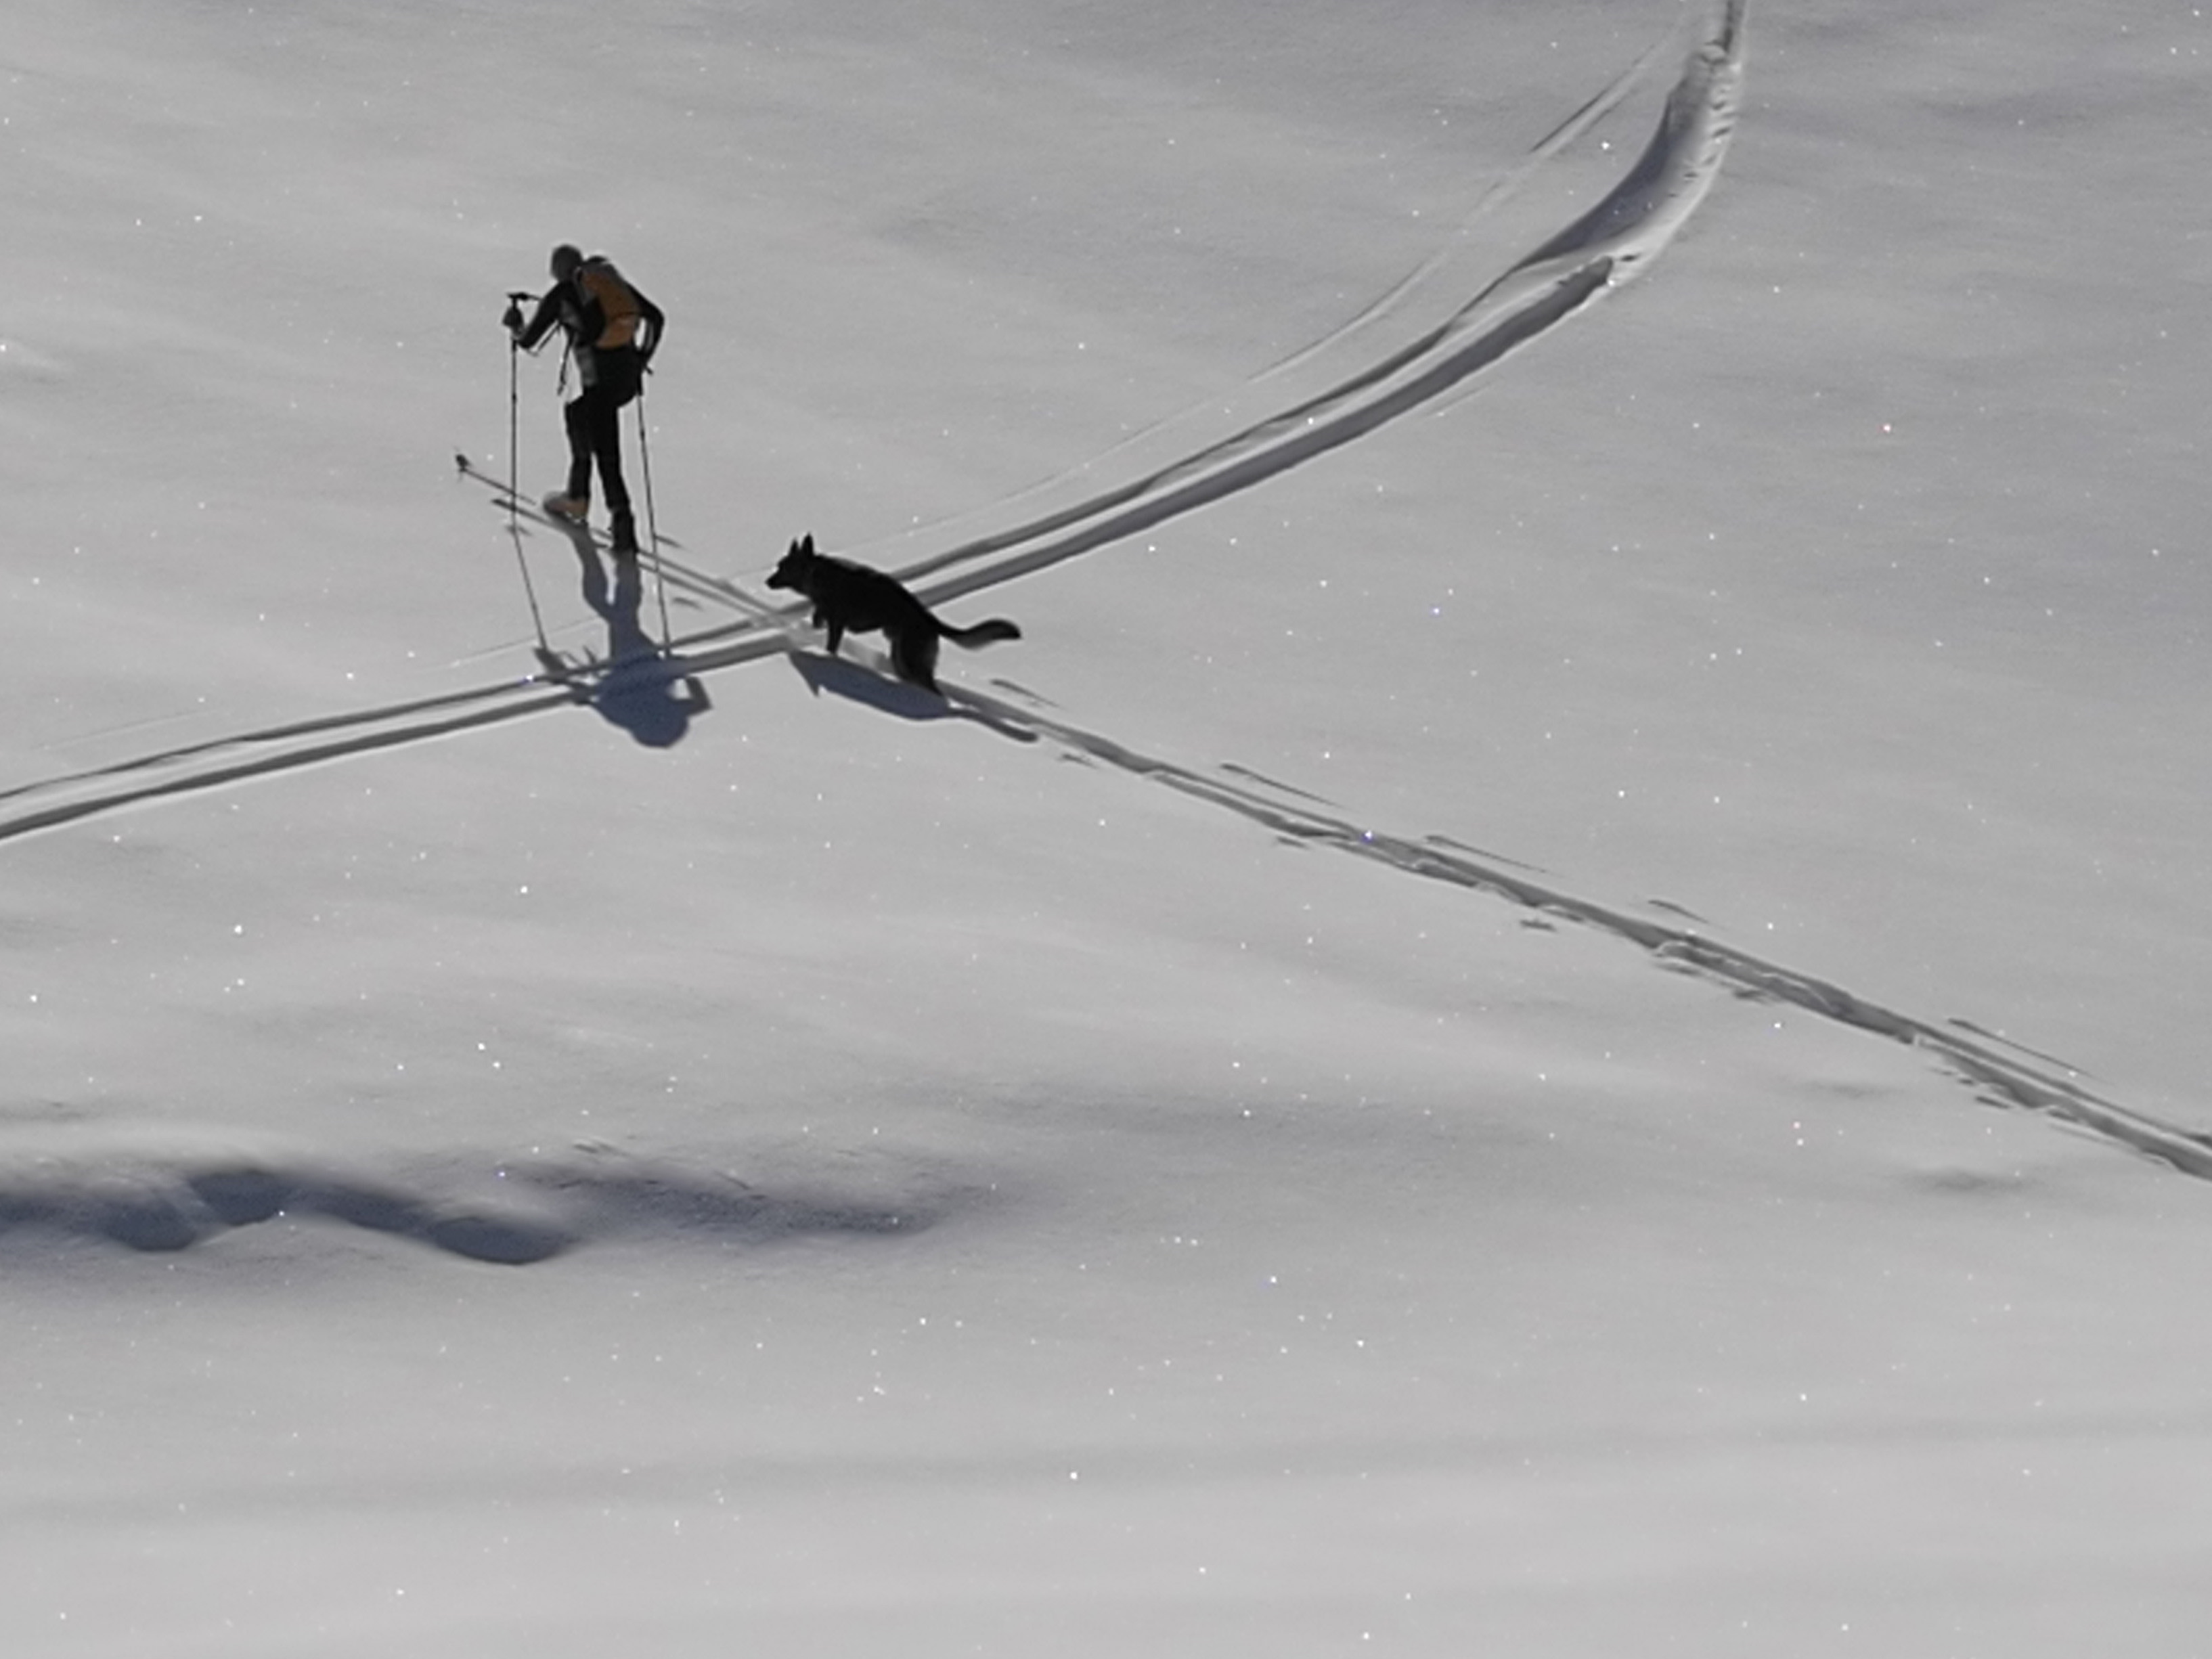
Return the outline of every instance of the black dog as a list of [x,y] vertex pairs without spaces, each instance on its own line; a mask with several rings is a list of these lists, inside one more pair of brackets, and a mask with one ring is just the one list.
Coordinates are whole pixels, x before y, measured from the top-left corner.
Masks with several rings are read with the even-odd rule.
[[768,580],[769,588],[793,590],[813,602],[812,623],[827,628],[829,651],[836,656],[845,632],[884,631],[890,641],[891,660],[900,678],[932,692],[939,691],[934,676],[940,638],[972,649],[996,641],[1020,639],[1020,629],[1009,620],[994,618],[963,629],[944,623],[896,579],[878,570],[816,551],[811,534],[793,543]]

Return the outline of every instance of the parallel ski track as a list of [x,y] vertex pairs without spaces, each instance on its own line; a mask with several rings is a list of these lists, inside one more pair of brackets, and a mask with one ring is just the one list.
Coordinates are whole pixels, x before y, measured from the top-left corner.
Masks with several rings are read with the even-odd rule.
[[[1645,270],[1695,213],[1717,177],[1738,115],[1746,0],[1719,0],[1667,102],[1654,135],[1625,178],[1595,206],[1492,280],[1447,318],[1322,391],[1158,468],[1067,506],[915,559],[897,572],[937,604],[1045,569],[1250,488],[1428,406]],[[2085,1088],[2074,1069],[1954,1020],[1938,1024],[1887,1008],[1831,983],[1735,949],[1690,928],[1655,922],[1535,882],[1522,866],[1434,836],[1413,841],[1330,814],[1317,799],[1237,769],[1207,774],[1138,752],[1101,735],[974,690],[954,687],[948,700],[1005,730],[1036,736],[1243,817],[1304,845],[1332,848],[1597,930],[1644,950],[1665,966],[1924,1051],[1994,1102],[2045,1113],[2200,1178],[2212,1179],[2212,1138],[2122,1106]],[[4,842],[140,805],[477,730],[591,700],[595,675],[566,680],[534,674],[404,702],[239,732],[0,791],[0,803],[23,803],[0,822]],[[664,541],[653,564],[670,590],[723,605],[734,619],[679,635],[671,644],[683,672],[697,675],[798,649],[804,607],[775,607],[738,584],[681,561]],[[1510,188],[1620,101],[1654,60],[1651,53],[1548,135],[1499,188]],[[1299,359],[1384,316],[1430,267],[1423,267]],[[503,509],[511,504],[503,483],[465,465]],[[514,511],[544,521],[532,505],[514,501]]]

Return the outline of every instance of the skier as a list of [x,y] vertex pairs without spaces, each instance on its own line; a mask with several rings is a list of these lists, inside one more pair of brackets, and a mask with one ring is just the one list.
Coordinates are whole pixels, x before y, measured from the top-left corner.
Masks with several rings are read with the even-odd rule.
[[595,460],[609,509],[611,546],[617,556],[635,558],[639,550],[629,493],[622,471],[618,411],[639,395],[645,373],[663,337],[665,315],[649,298],[623,277],[605,255],[586,256],[571,244],[553,248],[550,270],[554,281],[526,323],[518,301],[511,300],[503,321],[519,347],[534,351],[557,322],[566,333],[581,390],[563,409],[571,461],[565,493],[545,499],[548,511],[582,524],[590,511],[592,470]]

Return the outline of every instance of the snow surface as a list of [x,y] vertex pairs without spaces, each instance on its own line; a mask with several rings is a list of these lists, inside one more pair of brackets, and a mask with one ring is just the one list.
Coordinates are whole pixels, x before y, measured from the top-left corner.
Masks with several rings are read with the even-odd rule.
[[[2212,901],[2201,495],[2212,24],[2185,3],[1675,6],[1666,0],[1119,0],[550,3],[16,0],[0,66],[9,216],[0,369],[12,718],[1,759],[0,1626],[9,1655],[1197,1654],[2188,1655],[2212,1622]],[[615,589],[593,553],[500,505],[508,461],[505,301],[562,239],[607,249],[672,315],[647,426],[664,583]],[[944,703],[758,610],[762,577],[798,533],[908,574],[957,620],[1012,615],[1026,638],[948,661]],[[532,605],[576,655],[672,628],[681,662],[572,689],[533,679]],[[560,482],[551,357],[520,365],[524,494]]]

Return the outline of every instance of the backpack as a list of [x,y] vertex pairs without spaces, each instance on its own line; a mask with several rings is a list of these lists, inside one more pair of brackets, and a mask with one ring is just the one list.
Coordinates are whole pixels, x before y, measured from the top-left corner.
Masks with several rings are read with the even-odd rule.
[[588,327],[591,307],[597,306],[601,324],[599,334],[586,343],[598,350],[635,346],[642,316],[635,296],[611,260],[599,254],[588,258],[578,270],[576,280],[586,304],[585,319]]

